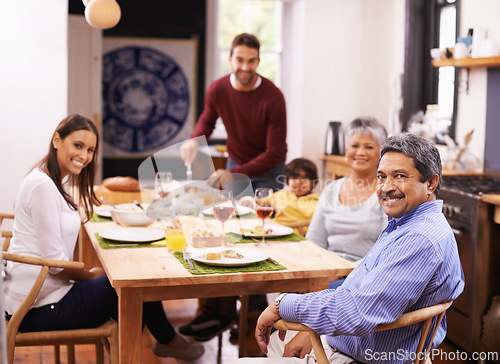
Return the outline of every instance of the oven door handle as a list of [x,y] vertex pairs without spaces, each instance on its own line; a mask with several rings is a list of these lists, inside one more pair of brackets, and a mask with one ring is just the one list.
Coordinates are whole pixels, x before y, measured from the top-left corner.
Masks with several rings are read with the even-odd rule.
[[453,233],[458,236],[460,236],[464,234],[462,230],[453,228],[451,228]]

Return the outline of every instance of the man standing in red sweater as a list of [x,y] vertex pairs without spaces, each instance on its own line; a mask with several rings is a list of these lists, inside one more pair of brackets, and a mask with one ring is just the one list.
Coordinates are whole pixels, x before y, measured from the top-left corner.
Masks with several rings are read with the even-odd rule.
[[[242,174],[250,178],[254,189],[261,187],[268,187],[277,190],[283,188],[283,184],[284,168],[287,148],[286,141],[286,114],[285,101],[282,93],[271,81],[257,74],[256,70],[260,61],[259,54],[260,44],[258,39],[250,34],[244,33],[235,37],[232,44],[229,60],[233,72],[211,83],[207,91],[204,109],[190,138],[202,136],[209,137],[212,133],[217,120],[220,116],[228,133],[227,146],[228,158],[226,169],[218,169],[212,177],[213,181],[219,180],[223,187],[234,181],[234,173]],[[191,139],[181,146],[181,156],[187,165],[194,161],[198,148],[198,143]]]
[[[238,176],[244,175],[250,179],[253,190],[260,187],[272,188],[276,191],[282,189],[285,175],[284,169],[287,149],[286,140],[286,114],[285,101],[282,93],[271,81],[256,73],[260,61],[259,54],[260,44],[257,38],[250,34],[243,33],[235,37],[232,44],[229,59],[233,72],[211,83],[207,91],[204,110],[190,138],[202,136],[208,137],[212,134],[217,118],[221,117],[228,135],[227,144],[228,160],[225,169],[219,169],[209,178],[208,183],[215,186],[234,190],[247,191],[248,181],[242,181]],[[183,335],[193,336],[197,341],[207,341],[228,327],[236,314],[236,297],[207,298],[200,315],[187,325],[182,326],[179,330]],[[196,139],[190,139],[181,146],[181,156],[187,165],[193,162],[199,147]],[[250,296],[250,310],[267,307],[265,295]]]

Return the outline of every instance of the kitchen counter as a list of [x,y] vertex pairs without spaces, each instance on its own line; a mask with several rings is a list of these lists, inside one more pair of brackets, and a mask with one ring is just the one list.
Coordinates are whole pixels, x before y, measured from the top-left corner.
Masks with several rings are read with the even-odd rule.
[[482,200],[487,203],[489,203],[495,205],[494,220],[495,223],[500,224],[500,195],[487,194],[482,196]]

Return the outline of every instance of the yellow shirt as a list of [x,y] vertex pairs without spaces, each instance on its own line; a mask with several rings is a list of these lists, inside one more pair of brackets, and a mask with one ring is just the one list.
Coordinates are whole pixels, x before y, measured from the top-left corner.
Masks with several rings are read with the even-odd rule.
[[[305,196],[297,197],[292,191],[283,189],[274,194],[275,206],[276,216],[275,214],[274,220],[279,223],[283,224],[305,220],[311,220],[319,198],[319,193],[311,193]],[[298,232],[296,228],[294,232]]]

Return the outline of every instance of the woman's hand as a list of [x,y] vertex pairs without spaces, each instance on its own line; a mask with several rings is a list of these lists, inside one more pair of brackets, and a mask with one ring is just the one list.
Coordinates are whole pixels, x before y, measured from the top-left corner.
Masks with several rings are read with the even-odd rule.
[[92,274],[92,278],[91,279],[97,278],[101,276],[105,275],[105,272],[103,268],[101,267],[92,267],[89,272]]
[[94,267],[89,270],[78,269],[70,268],[62,269],[64,270],[56,275],[61,278],[66,279],[77,281],[85,281],[93,279],[104,275],[105,273],[102,267]]

